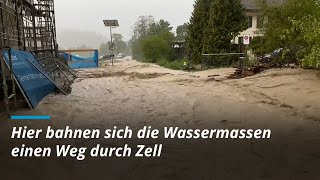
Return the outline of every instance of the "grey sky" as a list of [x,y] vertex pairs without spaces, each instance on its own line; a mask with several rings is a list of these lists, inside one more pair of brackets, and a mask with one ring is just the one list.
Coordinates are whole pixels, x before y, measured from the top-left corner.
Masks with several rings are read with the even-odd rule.
[[144,15],[150,15],[154,16],[156,20],[163,19],[168,20],[175,29],[177,26],[189,21],[193,8],[194,0],[55,0],[57,29],[60,31],[64,29],[78,29],[88,31],[94,31],[106,35],[108,32],[101,21],[104,19],[119,19],[120,27],[114,31],[123,34],[126,40],[130,39],[130,37],[132,30],[132,26],[139,16]]

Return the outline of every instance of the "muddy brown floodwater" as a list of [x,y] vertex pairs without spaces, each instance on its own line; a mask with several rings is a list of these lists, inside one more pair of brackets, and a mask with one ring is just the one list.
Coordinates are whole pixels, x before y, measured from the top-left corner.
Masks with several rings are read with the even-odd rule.
[[[217,69],[193,73],[169,70],[156,65],[124,60],[104,68],[80,70],[71,94],[67,96],[57,95],[51,95],[44,99],[37,109],[33,111],[22,111],[15,114],[28,115],[51,115],[53,120],[49,123],[41,122],[1,122],[0,138],[2,147],[0,152],[2,179],[28,179],[32,180],[41,179],[188,179],[262,180],[273,179],[277,180],[296,179],[311,180],[320,178],[320,81],[317,71],[310,71],[298,69],[287,69],[269,70],[255,76],[239,80],[226,80],[226,76],[232,73],[235,69]],[[146,126],[161,128],[167,126],[173,126],[188,128],[212,129],[216,128],[229,129],[271,129],[273,132],[271,140],[216,140],[212,141],[194,140],[178,140],[166,141],[157,140],[164,144],[163,157],[156,159],[136,159],[132,158],[122,159],[109,158],[105,159],[90,159],[79,162],[73,159],[14,159],[9,157],[11,148],[24,142],[17,140],[8,140],[13,126],[25,126],[36,128],[46,128],[48,124],[54,127],[93,128],[107,129],[116,126],[129,126],[136,129]],[[123,141],[83,140],[70,140],[66,142],[40,140],[36,142],[30,141],[28,145],[49,146],[65,143],[81,146],[89,146],[99,143],[107,145],[121,145]],[[215,79],[208,77],[219,74]],[[145,141],[151,144],[159,142]]]

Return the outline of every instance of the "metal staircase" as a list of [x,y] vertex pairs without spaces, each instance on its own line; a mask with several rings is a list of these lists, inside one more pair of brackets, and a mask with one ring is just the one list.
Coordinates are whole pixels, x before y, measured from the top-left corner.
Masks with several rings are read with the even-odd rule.
[[76,73],[67,66],[57,59],[49,52],[44,52],[46,53],[39,54],[37,59],[41,65],[43,69],[48,75],[53,82],[58,88],[61,93],[65,94],[69,94],[71,91],[71,86],[75,79],[77,78]]

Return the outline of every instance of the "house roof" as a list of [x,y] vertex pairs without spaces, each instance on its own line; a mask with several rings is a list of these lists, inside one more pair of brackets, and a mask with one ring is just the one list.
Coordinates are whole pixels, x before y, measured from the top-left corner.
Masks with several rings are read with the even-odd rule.
[[[250,10],[259,10],[259,8],[257,4],[257,0],[241,0],[241,3],[244,5],[245,9]],[[266,0],[268,4],[272,4],[277,5],[283,4],[286,0]]]
[[259,9],[257,5],[256,4],[256,0],[241,0],[241,2],[246,9],[249,10],[255,10]]

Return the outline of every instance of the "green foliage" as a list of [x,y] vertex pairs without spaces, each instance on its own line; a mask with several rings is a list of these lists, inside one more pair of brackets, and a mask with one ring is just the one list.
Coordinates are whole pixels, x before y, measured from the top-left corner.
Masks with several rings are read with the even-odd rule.
[[[280,4],[266,4],[264,1],[260,1],[260,5],[264,16],[267,20],[265,24],[264,35],[263,39],[253,47],[259,52],[259,49],[264,49],[270,53],[276,49],[282,48],[286,50],[286,54],[289,54],[292,59],[297,63],[302,62],[303,67],[308,67],[319,68],[319,58],[320,44],[319,46],[320,38],[320,8],[318,0],[287,0],[286,3]],[[283,62],[283,58],[278,60]],[[284,55],[283,57],[289,57]]]
[[144,56],[148,63],[149,62],[155,63],[158,61],[163,58],[169,58],[170,50],[171,52],[171,47],[167,42],[165,39],[161,38],[161,36],[158,36],[154,35],[156,36],[151,36],[142,40],[142,51],[144,52]]
[[187,67],[184,66],[184,63],[188,61],[187,59],[183,59],[179,60],[169,61],[166,59],[162,59],[156,63],[159,65],[165,67],[169,69],[178,70],[185,70]]
[[211,53],[230,52],[232,49],[231,40],[235,38],[239,33],[247,28],[246,17],[244,12],[244,8],[239,0],[197,0],[195,4],[193,13],[190,22],[189,27],[189,31],[187,39],[187,48],[189,55],[191,55],[194,64],[201,63],[202,53]]
[[172,31],[172,27],[171,27],[169,22],[162,20],[155,22],[151,16],[146,17],[142,16],[138,20],[134,29],[134,34],[131,41],[132,50],[134,59],[155,63],[161,59],[165,58],[166,59],[172,59],[172,43],[174,39],[174,34],[170,31]]
[[249,50],[250,49],[252,50],[254,54],[261,56],[261,55],[269,53],[271,51],[267,51],[265,47],[264,46],[265,42],[265,38],[261,36],[259,37],[257,37],[253,38],[249,46]]
[[176,32],[176,38],[174,38],[178,41],[185,41],[188,33],[188,25],[189,24],[185,23],[184,24],[177,27]]
[[133,31],[132,37],[130,41],[132,53],[133,58],[139,60],[144,60],[144,57],[141,45],[141,41],[148,36],[149,29],[152,23],[154,23],[154,17],[150,16],[140,16],[134,26]]
[[303,38],[306,42],[307,45],[299,52],[299,56],[304,56],[304,58],[302,61],[302,66],[308,68],[316,68],[320,69],[320,16],[314,16],[310,15],[302,19],[302,21],[293,21],[294,26],[297,30],[298,27],[303,35]]
[[215,56],[210,56],[208,57],[204,57],[203,60],[202,64],[204,68],[209,68],[207,69],[216,68],[229,67],[234,66],[239,64],[239,57],[237,56],[219,56],[221,57]]
[[304,60],[302,62],[302,66],[306,68],[315,68],[320,69],[320,47],[318,46],[319,47],[314,47],[309,54],[306,55]]
[[238,36],[241,31],[247,29],[246,17],[244,12],[244,8],[239,0],[213,0],[210,7],[209,21],[207,26],[205,29],[203,42],[204,46],[202,52],[210,54],[210,53],[231,52],[231,40]]
[[169,33],[171,32],[173,28],[171,26],[170,28],[170,23],[167,21],[161,19],[159,22],[154,22],[150,24],[149,29],[147,33],[148,36],[158,35],[160,34]]
[[211,0],[196,0],[195,4],[194,5],[194,10],[192,14],[189,25],[189,30],[188,35],[186,39],[187,45],[187,49],[188,53],[192,58],[193,63],[196,64],[201,63],[202,54],[203,46],[204,31],[207,26],[209,17],[209,12],[210,8]]

